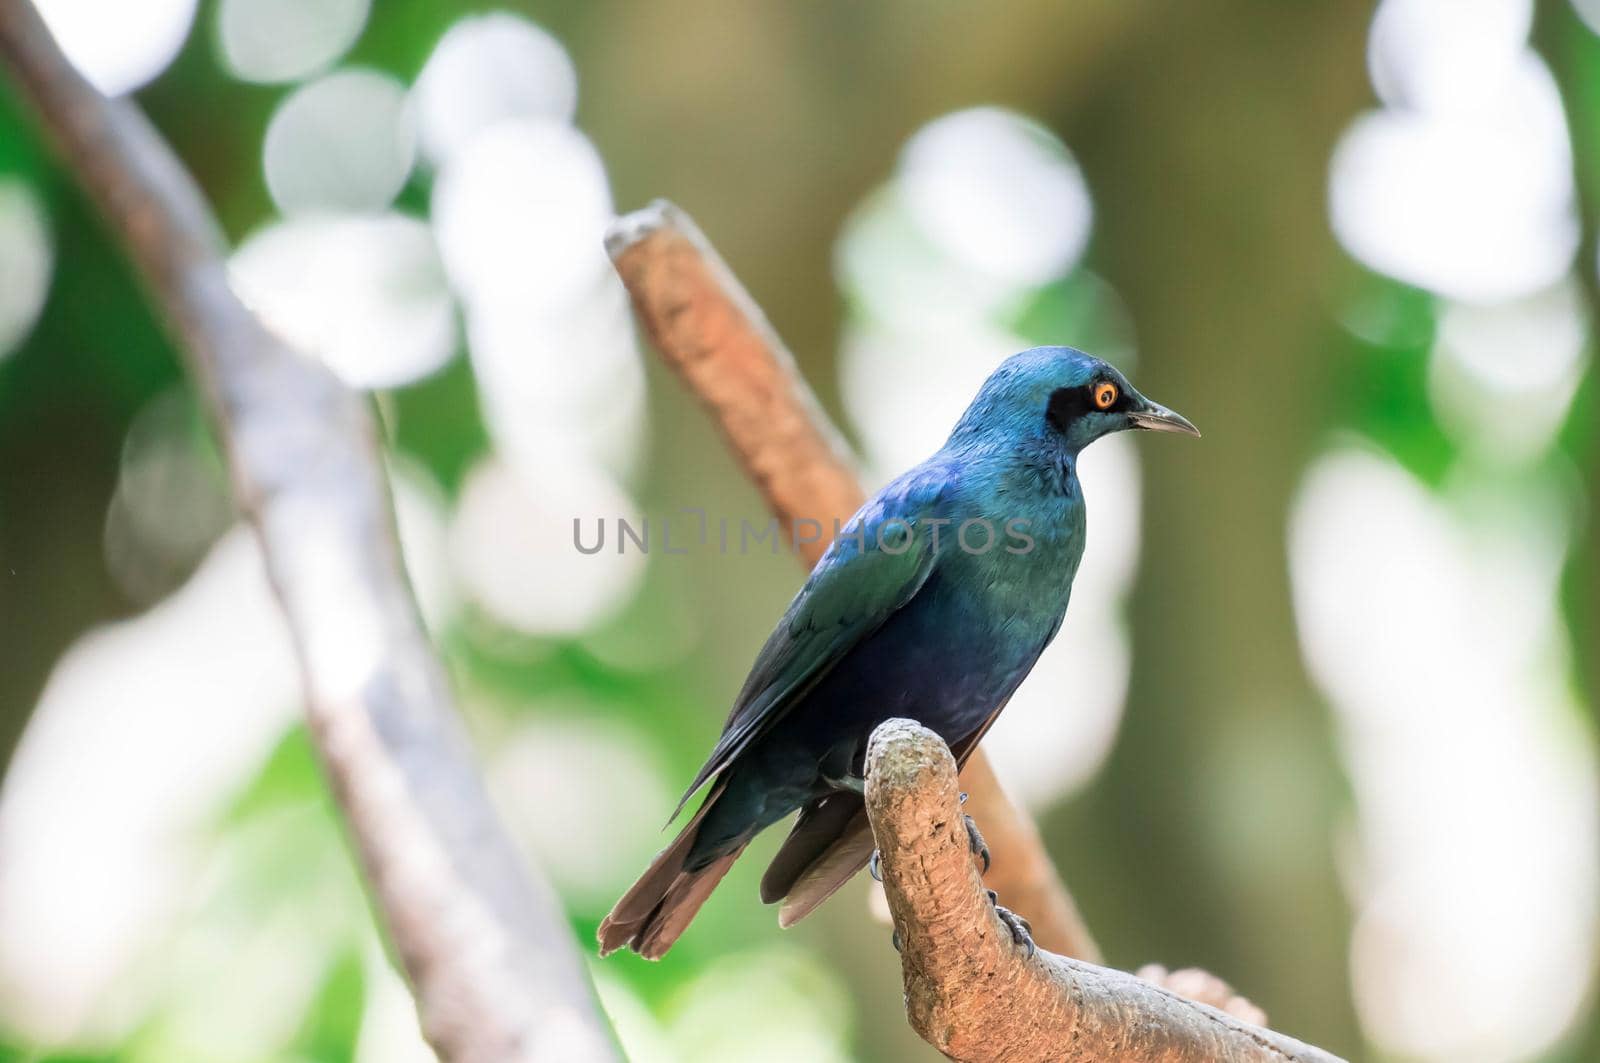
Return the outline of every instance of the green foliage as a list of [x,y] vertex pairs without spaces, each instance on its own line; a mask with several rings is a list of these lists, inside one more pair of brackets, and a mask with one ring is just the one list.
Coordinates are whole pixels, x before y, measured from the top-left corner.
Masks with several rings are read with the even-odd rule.
[[316,998],[306,1012],[303,1027],[295,1039],[293,1051],[309,1060],[338,1060],[348,1058],[359,1034],[367,987],[361,957],[353,949],[339,958],[329,970]]

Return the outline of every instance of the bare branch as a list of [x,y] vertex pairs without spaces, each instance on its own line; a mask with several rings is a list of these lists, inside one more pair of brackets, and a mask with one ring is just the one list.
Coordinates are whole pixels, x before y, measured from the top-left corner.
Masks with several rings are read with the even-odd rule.
[[1041,951],[1029,955],[995,914],[974,863],[962,818],[954,760],[940,737],[910,720],[889,720],[875,731],[868,749],[866,801],[881,859],[885,890],[900,944],[908,1016],[914,1030],[952,1059],[979,1061],[1159,1061],[1163,1063],[1337,1063],[1337,1057],[1159,987],[1139,977]]
[[833,520],[847,521],[865,499],[856,468],[844,442],[798,374],[793,359],[756,304],[686,213],[664,199],[614,222],[605,244],[657,349],[716,420],[734,454],[785,526],[812,519],[824,526],[821,539],[800,544],[807,563],[815,565],[827,547]]
[[618,1056],[549,886],[526,872],[484,795],[443,671],[420,623],[401,565],[373,421],[365,401],[264,329],[229,288],[219,231],[195,183],[136,108],[103,98],[69,65],[28,0],[0,0],[0,54],[77,175],[128,249],[152,294],[178,329],[187,360],[227,448],[236,498],[255,526],[302,665],[310,725],[381,915],[414,989],[426,1037],[445,1060],[611,1060]]
[[[857,472],[840,437],[797,372],[793,360],[749,295],[684,211],[664,200],[617,220],[607,238],[607,248],[657,349],[712,415],[736,457],[766,497],[770,509],[789,527],[815,520],[821,538],[800,544],[805,561],[813,565],[824,552],[832,532],[852,515],[865,498]],[[962,772],[974,815],[981,820],[996,856],[990,884],[1031,920],[1040,943],[1068,955],[1097,961],[1101,954],[1042,845],[1033,822],[1001,790],[980,749]]]

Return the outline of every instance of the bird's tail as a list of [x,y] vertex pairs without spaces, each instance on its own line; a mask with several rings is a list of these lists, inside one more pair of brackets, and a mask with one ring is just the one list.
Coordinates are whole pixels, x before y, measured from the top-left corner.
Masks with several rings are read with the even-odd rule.
[[780,926],[786,928],[804,918],[835,893],[869,862],[874,845],[870,825],[861,796],[839,791],[807,804],[761,881],[761,896],[766,903],[783,902],[779,917]]
[[667,848],[661,852],[601,923],[598,932],[601,956],[627,946],[646,959],[660,959],[680,936],[744,848],[745,843],[691,871],[686,865],[703,820],[721,794],[720,788],[709,795],[705,803]]

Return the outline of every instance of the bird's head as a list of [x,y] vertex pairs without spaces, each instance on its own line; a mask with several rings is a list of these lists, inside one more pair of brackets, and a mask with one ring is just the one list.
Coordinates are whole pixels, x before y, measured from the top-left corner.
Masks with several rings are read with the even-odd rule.
[[1197,436],[1201,433],[1186,418],[1140,394],[1115,367],[1102,360],[1068,347],[1038,347],[1011,356],[990,375],[952,433],[952,441],[1040,440],[1074,454],[1098,438],[1116,431],[1131,429],[1181,432]]

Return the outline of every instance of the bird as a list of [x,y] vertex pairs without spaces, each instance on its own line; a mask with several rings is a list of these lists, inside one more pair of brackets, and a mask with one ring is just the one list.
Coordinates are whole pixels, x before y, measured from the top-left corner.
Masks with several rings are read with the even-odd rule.
[[714,747],[673,813],[674,820],[703,786],[710,785],[699,808],[598,926],[601,955],[626,947],[655,960],[669,950],[754,836],[798,810],[799,815],[760,882],[763,902],[782,902],[778,922],[786,928],[811,912],[872,860],[873,844],[863,798],[866,743],[874,728],[889,718],[908,717],[939,734],[962,765],[1060,628],[1085,544],[1086,510],[1076,465],[1083,448],[1109,433],[1137,429],[1200,434],[1189,420],[1140,394],[1114,365],[1072,347],[1036,347],[1008,357],[989,375],[939,451],[880,490],[841,528],[757,655]]

